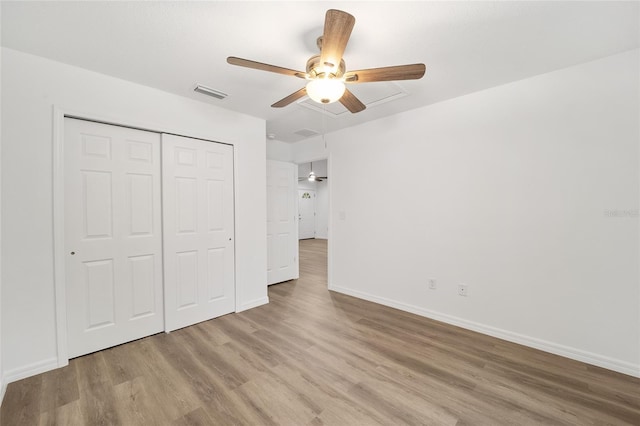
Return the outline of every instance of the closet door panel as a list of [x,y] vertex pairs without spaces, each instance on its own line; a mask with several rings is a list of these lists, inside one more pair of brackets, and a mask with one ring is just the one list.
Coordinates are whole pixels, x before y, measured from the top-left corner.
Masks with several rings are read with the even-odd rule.
[[235,311],[234,240],[233,165],[233,146],[172,135],[162,134],[163,167],[163,223],[166,331],[170,331]]
[[64,123],[65,135],[64,151],[66,292],[68,351],[71,358],[120,344],[162,331],[164,327],[162,270],[160,134],[105,124],[67,118]]

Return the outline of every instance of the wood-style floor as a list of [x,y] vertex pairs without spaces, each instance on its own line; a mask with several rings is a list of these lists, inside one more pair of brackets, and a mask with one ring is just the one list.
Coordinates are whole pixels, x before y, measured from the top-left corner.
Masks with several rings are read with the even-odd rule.
[[270,304],[238,314],[232,314],[167,334],[160,334],[72,360],[70,366],[10,384],[1,409],[1,425],[296,425],[543,425],[640,424],[640,380],[555,356],[326,290],[326,242],[321,240],[301,241],[301,279],[269,287]]

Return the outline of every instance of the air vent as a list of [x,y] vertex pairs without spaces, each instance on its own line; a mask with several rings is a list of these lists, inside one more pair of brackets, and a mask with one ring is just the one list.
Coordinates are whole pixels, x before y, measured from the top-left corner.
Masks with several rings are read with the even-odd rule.
[[309,137],[320,134],[319,133],[313,130],[307,129],[302,129],[295,132],[293,133],[304,137]]
[[194,90],[196,92],[213,97],[219,99],[225,99],[228,95],[224,93],[208,87],[201,85],[197,85]]

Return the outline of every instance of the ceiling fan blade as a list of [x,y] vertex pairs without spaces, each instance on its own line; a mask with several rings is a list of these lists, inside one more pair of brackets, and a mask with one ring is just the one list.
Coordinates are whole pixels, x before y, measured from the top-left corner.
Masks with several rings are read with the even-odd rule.
[[290,69],[254,61],[241,58],[233,57],[228,57],[226,61],[230,64],[238,66],[265,71],[287,75],[295,76],[303,79],[309,76],[304,72],[294,70]]
[[346,89],[343,95],[340,99],[340,103],[346,107],[351,113],[356,113],[364,110],[366,107],[353,93]]
[[395,66],[367,69],[347,72],[344,76],[345,82],[350,83],[357,83],[370,82],[385,81],[404,80],[419,79],[424,76],[426,69],[424,64],[418,63],[420,64],[415,64]]
[[297,91],[275,103],[271,106],[275,108],[279,108],[284,107],[301,98],[306,95],[306,87],[303,87],[303,88]]
[[326,12],[324,30],[321,49],[321,63],[329,66],[335,69],[339,67],[344,51],[349,40],[350,35],[355,23],[355,19],[352,15],[339,10],[331,9]]

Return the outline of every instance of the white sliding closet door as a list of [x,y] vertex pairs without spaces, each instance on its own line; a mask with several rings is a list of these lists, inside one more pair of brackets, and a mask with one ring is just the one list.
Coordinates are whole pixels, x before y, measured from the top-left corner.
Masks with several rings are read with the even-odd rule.
[[297,176],[297,166],[292,163],[268,160],[267,165],[267,252],[268,256],[267,271],[268,285],[294,279],[299,277],[297,222],[296,217]]
[[235,311],[234,245],[233,150],[232,146],[178,136],[162,134],[162,143],[164,274],[165,284],[165,330],[170,331]]
[[64,122],[65,136],[64,156],[65,199],[66,303],[67,309],[69,358],[75,357],[163,331],[162,261],[160,175],[160,134],[86,121],[66,118]]

